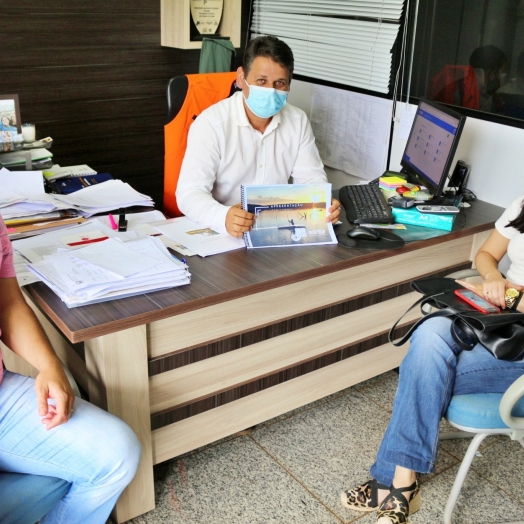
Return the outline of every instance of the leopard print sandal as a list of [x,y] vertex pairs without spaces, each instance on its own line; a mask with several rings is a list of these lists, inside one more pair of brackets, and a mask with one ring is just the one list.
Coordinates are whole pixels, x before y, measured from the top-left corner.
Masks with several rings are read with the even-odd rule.
[[379,483],[373,478],[359,487],[348,490],[341,493],[341,501],[344,506],[350,509],[365,512],[371,512],[377,510],[379,505],[378,506],[377,494],[379,489],[389,491],[390,487]]
[[[404,524],[408,523],[408,516],[418,511],[420,507],[421,495],[418,479],[411,486],[402,488],[392,488],[388,496],[383,501],[380,506],[377,516],[377,520],[376,524]],[[402,492],[411,492],[408,501]]]

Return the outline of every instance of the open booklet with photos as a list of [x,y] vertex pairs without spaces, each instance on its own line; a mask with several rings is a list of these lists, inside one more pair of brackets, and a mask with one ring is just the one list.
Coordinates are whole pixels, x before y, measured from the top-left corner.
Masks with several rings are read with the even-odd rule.
[[331,204],[331,184],[284,184],[280,185],[241,185],[241,200],[243,209],[255,214],[255,222],[252,229],[243,235],[248,248],[256,248],[324,244],[337,244],[332,224],[327,222],[328,209]]

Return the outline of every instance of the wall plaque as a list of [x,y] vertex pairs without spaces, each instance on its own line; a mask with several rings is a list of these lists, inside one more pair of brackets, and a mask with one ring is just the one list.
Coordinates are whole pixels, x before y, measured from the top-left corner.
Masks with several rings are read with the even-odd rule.
[[201,35],[211,35],[216,33],[220,22],[223,10],[223,0],[190,0],[191,15],[194,23],[197,29]]

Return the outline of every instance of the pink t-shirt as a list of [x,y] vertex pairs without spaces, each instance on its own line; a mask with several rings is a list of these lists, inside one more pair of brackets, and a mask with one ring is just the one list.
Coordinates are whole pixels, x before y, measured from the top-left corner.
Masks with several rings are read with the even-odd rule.
[[[10,278],[15,276],[15,272],[13,262],[13,256],[11,243],[10,243],[6,227],[1,216],[0,217],[0,278]],[[3,376],[2,354],[0,349],[0,384],[1,384]]]

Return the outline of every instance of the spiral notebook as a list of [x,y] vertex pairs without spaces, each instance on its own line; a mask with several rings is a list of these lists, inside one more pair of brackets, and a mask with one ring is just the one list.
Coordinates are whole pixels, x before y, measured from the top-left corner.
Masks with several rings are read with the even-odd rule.
[[70,166],[62,167],[58,164],[54,164],[51,168],[43,171],[43,176],[47,181],[51,181],[62,178],[71,177],[79,177],[92,175],[96,175],[97,171],[85,164],[81,165]]
[[331,202],[331,184],[284,184],[280,185],[241,185],[241,196],[242,208],[255,215],[255,222],[252,229],[243,235],[247,248],[253,248],[330,244],[337,244],[332,223],[325,222]]

